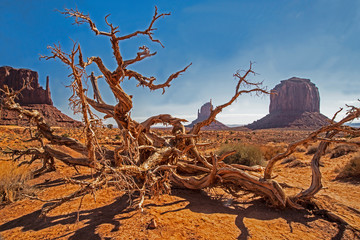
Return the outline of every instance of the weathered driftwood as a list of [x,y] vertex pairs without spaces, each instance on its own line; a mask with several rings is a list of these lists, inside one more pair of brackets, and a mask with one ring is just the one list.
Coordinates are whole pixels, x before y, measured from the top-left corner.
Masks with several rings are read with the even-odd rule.
[[[226,164],[222,160],[233,152],[229,152],[219,156],[212,154],[206,156],[198,150],[198,135],[202,128],[212,123],[220,112],[235,101],[240,95],[248,93],[270,93],[259,84],[248,80],[250,74],[254,74],[251,63],[249,69],[242,74],[238,71],[234,76],[237,80],[234,94],[229,101],[212,109],[209,118],[196,124],[187,132],[182,123],[187,120],[173,117],[168,114],[155,115],[140,124],[131,118],[130,111],[133,107],[132,97],[125,92],[121,85],[124,79],[134,79],[138,84],[151,90],[162,89],[163,94],[172,81],[187,70],[191,64],[173,74],[163,83],[155,84],[156,77],[147,77],[129,68],[132,64],[154,56],[157,52],[151,53],[148,47],[142,46],[134,58],[126,60],[122,57],[119,42],[141,35],[147,36],[150,40],[163,46],[159,40],[153,38],[154,24],[158,19],[170,14],[158,14],[157,8],[149,26],[145,30],[119,36],[118,28],[108,22],[108,15],[105,19],[110,31],[100,31],[89,16],[75,9],[66,9],[62,14],[74,18],[76,24],[89,24],[91,30],[97,35],[101,35],[109,38],[117,68],[113,71],[108,69],[100,57],[95,56],[84,59],[80,44],[75,43],[70,54],[65,53],[58,44],[50,47],[51,55],[41,57],[47,59],[58,59],[70,67],[71,71],[73,95],[69,100],[75,112],[80,112],[83,118],[86,140],[84,144],[74,139],[56,135],[38,112],[25,110],[13,100],[18,92],[13,92],[6,87],[3,92],[2,106],[26,116],[35,123],[41,138],[45,138],[48,143],[41,146],[37,152],[26,152],[50,160],[56,159],[73,166],[85,166],[94,168],[96,178],[89,182],[71,180],[67,182],[81,186],[80,190],[59,199],[49,200],[51,204],[44,205],[43,214],[65,202],[92,192],[104,186],[112,185],[128,193],[140,192],[140,208],[146,194],[153,195],[169,192],[171,184],[191,189],[200,189],[217,186],[228,190],[236,197],[238,191],[249,192],[261,196],[274,206],[301,208],[300,204],[314,196],[321,188],[321,173],[319,167],[319,161],[329,143],[336,141],[335,136],[341,132],[359,136],[359,130],[348,127],[343,124],[359,117],[360,108],[352,107],[344,119],[336,123],[332,121],[326,126],[310,134],[307,138],[289,145],[285,152],[273,157],[268,163],[262,175],[255,175],[254,171],[262,172],[263,168],[243,166],[238,164]],[[316,141],[322,142],[312,160],[312,182],[309,188],[294,196],[287,196],[280,185],[271,176],[276,163],[292,154],[298,146]],[[105,118],[113,118],[117,124],[121,141],[114,144],[114,150],[110,150],[100,145],[96,135],[97,121],[92,109],[105,114]],[[86,68],[94,63],[102,75],[97,77],[92,72],[90,76],[94,94],[94,100],[86,96],[83,83],[87,75]],[[117,101],[117,105],[111,105],[103,101],[97,81],[102,76],[105,80]],[[151,126],[158,123],[172,126],[171,136],[161,136],[151,130]],[[54,147],[56,145],[66,146],[84,156],[76,158]]]

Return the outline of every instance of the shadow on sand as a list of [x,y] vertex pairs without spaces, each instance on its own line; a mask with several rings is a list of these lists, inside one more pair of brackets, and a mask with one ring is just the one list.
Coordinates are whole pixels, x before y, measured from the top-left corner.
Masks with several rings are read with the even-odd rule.
[[[249,232],[244,222],[244,218],[262,220],[269,220],[283,218],[289,226],[291,233],[293,230],[292,223],[299,223],[307,227],[312,228],[309,223],[323,218],[309,214],[307,211],[303,210],[302,211],[291,209],[278,210],[270,207],[261,199],[257,199],[246,202],[247,207],[242,207],[244,203],[234,201],[232,204],[233,208],[228,207],[223,204],[221,200],[212,198],[206,195],[202,191],[194,190],[177,190],[176,195],[187,200],[189,204],[182,208],[171,211],[163,212],[162,214],[188,209],[194,212],[209,214],[218,213],[237,215],[235,223],[241,232],[237,239],[248,239],[249,235]],[[342,225],[338,225],[339,230],[332,240],[338,239],[342,239],[346,228]]]
[[[160,205],[151,203],[144,206],[146,208],[175,205],[182,202],[188,202],[187,206],[161,213],[161,215],[188,209],[194,212],[209,214],[216,213],[223,213],[237,216],[235,222],[241,233],[237,239],[246,239],[250,236],[249,231],[244,222],[244,218],[248,218],[260,220],[269,220],[281,218],[286,220],[292,233],[292,223],[296,222],[304,225],[310,228],[309,223],[320,218],[316,216],[310,215],[305,211],[298,211],[289,209],[281,210],[277,210],[270,208],[260,199],[253,200],[246,203],[247,207],[242,207],[240,203],[235,201],[231,204],[234,208],[225,207],[220,200],[211,198],[200,191],[184,190],[174,190],[173,194],[183,199]],[[122,213],[129,213],[135,210],[128,207],[129,196],[123,195],[108,205],[93,209],[80,211],[80,220],[85,226],[76,230],[67,233],[54,239],[64,238],[73,239],[102,239],[96,232],[97,227],[102,224],[110,224],[114,226],[111,232],[118,231],[121,225],[121,221],[132,217],[132,215],[127,217],[115,217]],[[63,225],[74,224],[77,217],[77,211],[64,215],[52,216],[44,218],[39,218],[40,210],[38,210],[8,222],[0,226],[0,232],[19,227],[22,227],[22,231],[37,231],[51,227],[59,224]],[[331,239],[341,239],[344,233],[345,229],[339,226],[339,232]]]
[[[56,239],[62,238],[72,234],[68,239],[102,239],[96,232],[96,227],[102,224],[106,223],[114,225],[112,231],[117,231],[119,228],[121,219],[115,218],[117,214],[127,212],[125,210],[128,206],[128,195],[123,195],[122,197],[118,198],[112,203],[108,205],[90,210],[79,211],[80,216],[79,220],[84,221],[85,227],[81,228],[62,236],[58,236]],[[0,226],[0,232],[19,227],[23,227],[21,231],[37,231],[51,227],[59,224],[63,225],[74,224],[77,218],[77,212],[64,215],[52,216],[44,218],[39,218],[40,210],[36,211],[13,220],[6,223]]]

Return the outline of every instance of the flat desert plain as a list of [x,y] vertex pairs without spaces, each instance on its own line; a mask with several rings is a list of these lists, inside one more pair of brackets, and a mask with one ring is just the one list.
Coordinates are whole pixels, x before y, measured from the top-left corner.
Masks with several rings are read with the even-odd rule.
[[[332,144],[321,160],[323,188],[316,196],[313,201],[324,210],[332,213],[344,220],[347,224],[332,220],[326,215],[306,210],[284,209],[277,209],[270,206],[261,198],[250,194],[240,194],[236,198],[216,187],[202,190],[172,189],[172,193],[153,198],[146,198],[142,211],[136,207],[137,199],[122,193],[111,187],[104,188],[84,197],[68,202],[53,210],[44,218],[39,218],[41,208],[45,203],[38,200],[23,197],[12,202],[3,201],[0,207],[0,239],[176,239],[360,239],[360,177],[344,177],[343,170],[353,157],[359,154],[355,151],[345,152],[343,155],[331,158],[336,149],[337,144]],[[205,152],[214,152],[223,144],[249,144],[259,146],[266,160],[284,150],[287,145],[308,135],[309,131],[277,129],[272,130],[242,131],[202,131],[199,140],[210,144],[201,150]],[[46,173],[36,178],[31,178],[24,183],[32,194],[41,199],[59,198],[77,190],[79,186],[64,183],[65,177],[81,180],[92,179],[92,170],[81,166],[77,170],[58,161],[56,171]],[[299,147],[296,152],[285,161],[276,165],[274,172],[276,179],[282,186],[287,194],[295,194],[309,186],[311,181],[311,173],[310,162],[312,145]],[[0,146],[3,151],[10,149],[23,149],[36,146],[31,142],[24,142],[28,133],[24,132],[24,128],[0,126]],[[4,172],[15,171],[9,155],[0,154],[0,170]],[[101,140],[105,145],[107,141],[117,141],[117,129],[103,129]],[[56,128],[57,134],[64,134],[82,141],[80,129]],[[23,167],[21,171],[28,172],[36,168],[42,164],[36,162],[28,167]],[[168,130],[154,130],[166,134]]]

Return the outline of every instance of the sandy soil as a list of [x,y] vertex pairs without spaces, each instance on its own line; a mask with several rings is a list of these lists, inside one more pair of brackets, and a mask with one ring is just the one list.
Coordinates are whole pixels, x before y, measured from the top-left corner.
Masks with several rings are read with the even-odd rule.
[[[356,152],[331,160],[329,152],[322,160],[323,187],[314,200],[319,206],[338,215],[350,224],[352,228],[332,221],[320,215],[315,215],[308,211],[288,209],[283,210],[271,208],[261,199],[247,195],[240,198],[233,198],[216,188],[198,191],[174,189],[171,195],[164,195],[154,199],[146,199],[143,211],[129,205],[129,198],[110,188],[97,191],[94,196],[88,196],[65,204],[54,210],[45,218],[38,218],[40,210],[44,203],[36,200],[25,199],[0,207],[0,236],[4,239],[359,239],[360,233],[353,228],[360,229],[360,179],[335,180],[339,171]],[[284,145],[305,136],[308,132],[294,131],[267,130],[252,132],[224,131],[205,131],[201,137],[204,141],[210,137],[215,143],[206,150],[210,151],[222,142],[246,142],[266,146]],[[33,187],[40,198],[47,199],[63,196],[77,189],[77,186],[65,184],[62,178],[68,176],[77,179],[91,178],[91,170],[80,167],[80,175],[72,168],[59,164],[57,171],[48,173],[28,182]],[[308,187],[311,180],[311,170],[308,164],[312,156],[300,151],[293,156],[304,164],[292,167],[288,164],[278,164],[274,173],[280,183],[286,182],[289,186],[284,189],[289,195]],[[10,147],[27,147],[21,140],[24,136],[22,129],[0,127],[1,148]],[[115,139],[116,133],[104,131],[104,136]],[[80,131],[60,130],[68,134],[80,134]],[[4,160],[6,156],[0,156]]]

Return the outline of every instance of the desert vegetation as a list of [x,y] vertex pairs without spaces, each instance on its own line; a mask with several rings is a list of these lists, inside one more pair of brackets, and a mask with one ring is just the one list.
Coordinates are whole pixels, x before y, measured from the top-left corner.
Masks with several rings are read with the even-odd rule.
[[17,167],[19,166],[16,163],[12,162],[0,162],[0,204],[3,204],[13,202],[21,198],[23,198],[25,194],[28,195],[32,193],[31,187],[27,185],[27,182],[30,178],[30,171],[24,166]]
[[[90,29],[96,36],[108,37],[117,67],[113,70],[108,69],[100,57],[94,56],[85,58],[79,43],[75,43],[68,54],[60,45],[49,46],[50,55],[41,57],[46,60],[57,59],[69,67],[73,94],[69,100],[73,111],[82,114],[84,127],[82,136],[78,139],[73,138],[67,133],[58,134],[47,124],[45,119],[38,112],[26,110],[14,101],[20,91],[13,91],[6,87],[2,89],[3,95],[1,101],[2,107],[16,111],[23,116],[28,117],[36,129],[29,128],[30,141],[38,143],[37,147],[20,150],[11,150],[11,154],[16,158],[19,165],[30,165],[39,159],[42,164],[33,174],[39,175],[56,170],[59,161],[74,168],[83,167],[91,169],[93,177],[89,180],[65,179],[68,184],[78,186],[78,189],[65,196],[60,196],[54,199],[42,199],[36,196],[28,196],[35,200],[46,202],[42,207],[41,216],[45,216],[58,207],[75,199],[90,195],[103,188],[114,188],[121,194],[125,193],[139,200],[131,202],[142,210],[146,196],[152,197],[171,192],[172,187],[192,189],[203,189],[217,187],[235,197],[243,193],[249,193],[260,197],[266,201],[270,208],[318,209],[311,200],[322,188],[322,175],[320,169],[320,160],[331,142],[359,146],[360,142],[337,137],[344,133],[355,137],[359,137],[359,130],[343,124],[360,117],[360,109],[354,106],[348,106],[346,117],[337,122],[334,121],[336,114],[329,124],[311,133],[305,138],[289,144],[284,151],[277,154],[267,153],[270,157],[266,163],[260,149],[246,145],[237,145],[235,149],[225,147],[217,151],[203,152],[198,149],[208,144],[199,141],[199,136],[202,128],[210,124],[223,109],[234,103],[237,98],[244,94],[270,94],[260,83],[249,80],[254,73],[251,62],[248,70],[235,72],[236,83],[233,95],[229,94],[229,100],[213,109],[208,119],[196,124],[190,129],[186,129],[182,123],[187,120],[164,114],[150,117],[141,124],[130,117],[133,106],[132,96],[124,91],[122,84],[125,79],[134,80],[137,85],[154,91],[159,90],[164,94],[173,81],[188,70],[191,64],[172,74],[162,83],[158,83],[156,77],[147,77],[131,69],[132,64],[157,55],[145,46],[140,47],[138,53],[131,59],[123,59],[119,42],[142,35],[147,37],[156,44],[164,45],[153,36],[155,30],[154,25],[159,19],[170,14],[159,14],[156,8],[148,28],[125,35],[120,35],[118,27],[112,24],[108,15],[105,19],[109,31],[99,30],[90,17],[76,9],[65,9],[61,14],[74,19],[74,24],[88,24]],[[274,173],[278,163],[288,158],[301,147],[318,142],[317,147],[312,151],[310,185],[306,188],[289,195],[284,191],[284,186],[290,186],[285,182],[278,182]],[[102,78],[109,85],[117,104],[113,105],[104,102],[96,82]],[[94,112],[105,114],[105,118],[111,118],[117,123],[117,128],[108,126],[106,130]],[[163,135],[150,127],[158,123],[171,126],[171,132]],[[87,91],[85,83],[88,78],[91,82],[94,98],[86,95]],[[89,74],[86,68],[91,65],[95,65],[101,75]],[[326,211],[321,214],[347,224],[342,218]],[[109,130],[117,132],[113,137],[104,136]],[[23,162],[21,156],[31,156]],[[20,183],[26,179],[19,175]],[[9,200],[15,198],[8,195]]]
[[235,152],[231,155],[226,157],[223,161],[228,164],[239,164],[248,166],[252,166],[257,165],[264,166],[265,162],[263,154],[261,150],[258,146],[253,145],[239,144],[226,144],[222,146],[221,146],[217,154],[221,156],[222,155],[229,152]]
[[351,178],[360,179],[360,155],[358,151],[354,156],[352,156],[350,160],[344,167],[340,169],[336,169],[336,173],[337,171],[339,173],[336,178],[339,179],[346,179],[351,180]]

